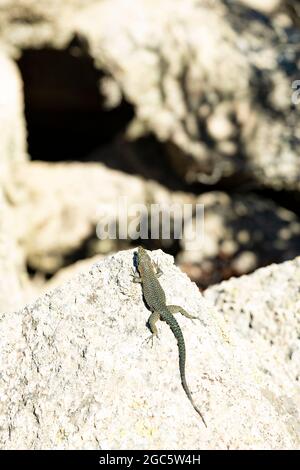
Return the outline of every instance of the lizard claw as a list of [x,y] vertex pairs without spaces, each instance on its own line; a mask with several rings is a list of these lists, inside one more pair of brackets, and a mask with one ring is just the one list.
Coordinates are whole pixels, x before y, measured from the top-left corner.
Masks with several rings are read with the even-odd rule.
[[159,340],[159,336],[156,334],[151,334],[149,337],[144,340],[144,344],[145,342],[148,343],[151,341],[151,349],[153,346],[154,337],[157,337]]
[[132,268],[132,271],[130,275],[132,278],[132,282],[137,283],[141,283],[141,279],[138,273]]

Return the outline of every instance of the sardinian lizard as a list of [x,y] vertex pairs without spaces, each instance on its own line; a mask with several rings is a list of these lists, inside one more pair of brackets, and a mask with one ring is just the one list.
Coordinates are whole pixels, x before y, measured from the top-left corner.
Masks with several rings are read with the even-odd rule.
[[180,327],[173,314],[179,312],[188,318],[193,319],[198,318],[192,316],[181,307],[173,305],[167,305],[165,293],[157,278],[163,273],[156,264],[152,263],[151,259],[144,248],[138,247],[136,265],[138,273],[133,273],[133,282],[137,282],[142,284],[143,297],[148,308],[152,312],[148,320],[149,327],[152,334],[149,339],[153,339],[154,335],[158,337],[158,333],[156,323],[159,320],[165,321],[169,326],[173,333],[177,341],[179,353],[179,366],[182,386],[187,396],[195,410],[200,416],[205,426],[207,427],[204,417],[194,403],[188,386],[186,381],[185,372],[186,351],[184,338]]

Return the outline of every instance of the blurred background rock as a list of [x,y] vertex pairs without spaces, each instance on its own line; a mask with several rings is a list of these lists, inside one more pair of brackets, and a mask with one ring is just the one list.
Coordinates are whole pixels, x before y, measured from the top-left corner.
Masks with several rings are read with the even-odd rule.
[[[17,309],[43,291],[56,285],[81,267],[111,252],[141,243],[150,249],[161,248],[174,255],[181,268],[203,289],[230,277],[251,272],[262,266],[291,259],[300,254],[299,192],[300,188],[300,104],[293,102],[293,82],[300,79],[300,2],[288,0],[230,0],[74,0],[66,2],[55,0],[0,0],[0,311]],[[96,233],[99,207],[104,203],[112,205],[111,218],[117,219],[116,200],[126,196],[129,204],[176,203],[205,204],[205,225],[203,242],[187,250],[185,240],[130,240],[99,240]]]

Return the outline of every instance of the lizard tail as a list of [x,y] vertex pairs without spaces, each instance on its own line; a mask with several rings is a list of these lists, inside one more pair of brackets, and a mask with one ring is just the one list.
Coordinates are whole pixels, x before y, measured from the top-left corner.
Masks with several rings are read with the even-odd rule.
[[204,425],[207,427],[207,424],[205,420],[203,415],[200,410],[195,404],[192,397],[188,386],[186,381],[185,372],[185,351],[184,349],[184,354],[181,354],[180,357],[179,362],[181,378],[182,386],[193,407],[198,414],[201,418]]
[[193,407],[198,414],[201,418],[204,425],[207,427],[207,424],[204,417],[199,409],[195,404],[192,397],[188,386],[186,380],[185,372],[186,352],[184,338],[178,323],[174,317],[173,318],[169,325],[173,333],[177,340],[179,353],[179,366],[182,386],[187,396]]

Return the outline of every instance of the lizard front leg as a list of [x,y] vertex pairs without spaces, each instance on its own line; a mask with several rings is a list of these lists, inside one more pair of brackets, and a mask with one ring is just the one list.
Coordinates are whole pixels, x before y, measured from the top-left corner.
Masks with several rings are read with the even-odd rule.
[[154,262],[153,261],[153,265],[155,270],[155,274],[158,279],[163,273],[163,272],[159,266],[158,263]]
[[132,282],[137,283],[142,283],[142,280],[138,272],[134,271],[133,267],[132,269],[132,273],[130,274],[132,278]]

